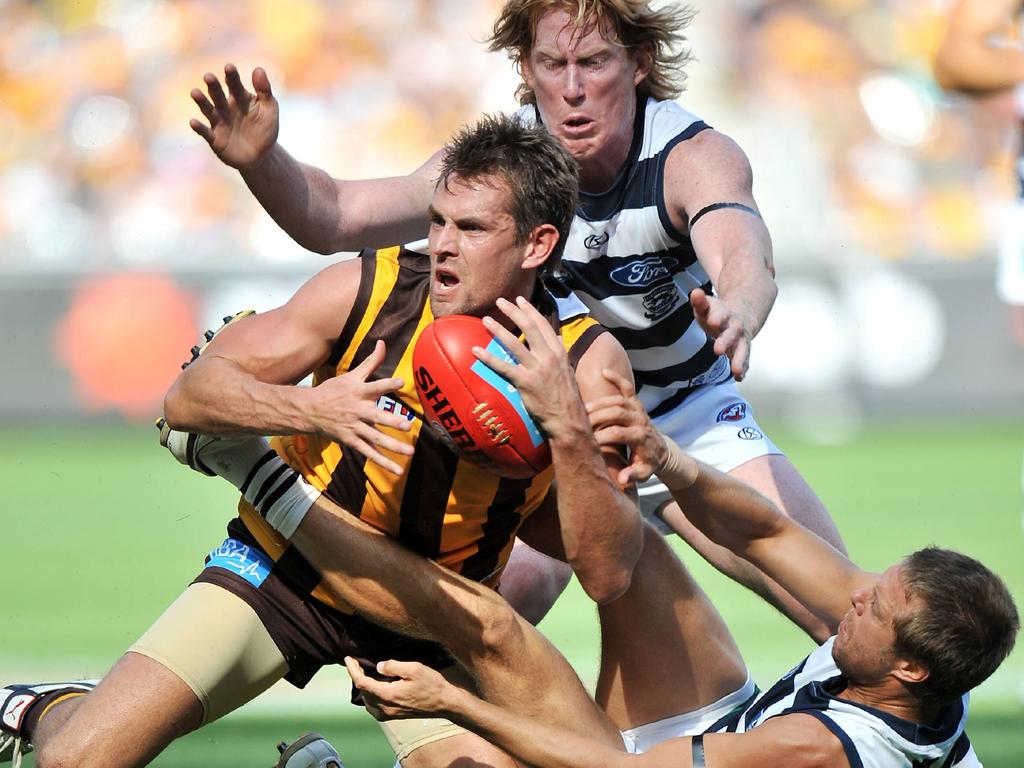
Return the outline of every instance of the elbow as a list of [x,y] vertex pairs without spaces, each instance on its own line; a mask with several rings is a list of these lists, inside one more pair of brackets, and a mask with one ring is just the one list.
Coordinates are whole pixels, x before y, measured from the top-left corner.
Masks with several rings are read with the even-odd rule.
[[595,557],[593,552],[569,557],[569,561],[584,591],[598,605],[608,604],[618,599],[630,588],[634,569],[643,550],[643,523],[638,514],[636,518],[637,525],[624,540],[604,557]]
[[599,574],[585,574],[577,571],[577,576],[584,591],[597,605],[605,605],[613,602],[625,594],[631,585],[632,569],[620,569],[607,570]]
[[333,240],[319,240],[315,241],[299,242],[302,247],[319,255],[328,256],[333,255],[345,249],[345,243]]
[[184,398],[180,390],[180,387],[176,381],[165,395],[163,402],[163,417],[171,428],[177,429],[181,429],[184,424],[186,410],[184,404]]

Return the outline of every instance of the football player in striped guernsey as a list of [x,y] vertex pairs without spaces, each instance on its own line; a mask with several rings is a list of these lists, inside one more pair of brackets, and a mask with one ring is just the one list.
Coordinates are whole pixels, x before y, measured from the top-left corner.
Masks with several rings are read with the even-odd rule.
[[737,689],[746,671],[720,616],[657,534],[648,526],[644,554],[634,571],[632,587],[617,601],[602,608],[602,670],[595,698],[622,731],[627,750],[537,722],[454,688],[434,671],[415,663],[385,661],[377,669],[392,680],[372,679],[351,660],[347,667],[370,708],[378,717],[407,717],[437,712],[487,738],[526,764],[543,768],[689,767],[728,768],[920,768],[980,767],[966,734],[968,691],[986,679],[1011,652],[1019,627],[1019,614],[1003,581],[974,558],[932,546],[915,552],[880,574],[862,571],[827,543],[780,513],[770,501],[737,481],[688,456],[654,427],[625,379],[613,376],[621,393],[587,405],[601,443],[631,445],[635,454],[619,480],[641,480],[656,473],[706,536],[761,567],[813,611],[839,626],[837,632],[767,690],[758,692],[749,681]]
[[[440,635],[443,613],[435,603],[412,612],[403,601],[417,581],[468,586],[480,607],[500,601],[494,592],[518,531],[561,543],[584,588],[599,602],[613,600],[626,589],[640,551],[642,526],[636,502],[615,483],[623,456],[598,446],[578,394],[612,391],[601,372],[608,366],[629,377],[629,363],[620,345],[587,314],[562,313],[537,276],[558,253],[574,212],[576,163],[548,132],[497,115],[461,131],[448,145],[430,211],[429,258],[399,246],[367,252],[315,275],[282,307],[264,314],[239,313],[187,367],[167,395],[161,440],[192,469],[231,480],[243,494],[226,540],[212,551],[196,579],[99,683],[0,688],[0,761],[32,743],[40,766],[133,766],[149,763],[174,739],[243,705],[282,677],[301,689],[320,668],[356,655],[368,665],[397,655],[424,660],[469,685],[462,668],[523,621],[508,611],[443,648],[421,638]],[[530,348],[519,348],[522,366],[570,406],[532,411],[551,445],[552,467],[526,479],[500,477],[457,453],[424,420],[410,362],[416,339],[435,317],[459,313],[492,316],[489,328],[520,328]],[[587,693],[565,660],[540,652],[547,642],[538,634],[523,633],[510,673],[483,673],[475,682],[495,700],[577,730],[618,737],[603,716],[562,718]],[[399,722],[385,732],[405,765],[448,764],[470,757],[485,765],[510,766],[509,758],[479,738],[448,723],[439,731]],[[338,596],[324,581],[340,564],[355,580],[356,592]],[[544,691],[511,684],[525,662],[545,674]],[[337,553],[335,531],[371,532],[359,546]],[[566,491],[555,500],[549,489],[555,478]],[[309,373],[314,373],[314,387],[295,387]],[[525,315],[526,295],[541,309]],[[264,434],[282,435],[271,449]]]
[[[653,9],[647,0],[508,0],[498,15],[490,42],[491,50],[507,52],[522,74],[520,119],[543,124],[571,152],[580,165],[581,195],[562,261],[561,281],[627,349],[642,402],[664,431],[699,458],[749,484],[776,503],[780,509],[842,550],[842,541],[824,506],[779,448],[764,434],[734,383],[746,374],[751,342],[764,323],[776,297],[771,241],[752,193],[752,170],[740,146],[674,102],[683,90],[687,60],[683,33],[693,14],[686,6],[668,3]],[[278,105],[264,69],[253,71],[253,92],[247,91],[234,65],[225,66],[225,88],[212,72],[204,76],[207,92],[191,91],[205,119],[190,122],[223,162],[238,169],[250,189],[278,224],[303,246],[322,253],[350,250],[403,232],[408,241],[422,236],[439,155],[408,176],[361,181],[341,180],[295,160],[278,143]],[[659,483],[639,489],[645,513],[660,517],[716,566],[771,600],[820,642],[833,629],[746,562],[713,543],[692,526]],[[510,588],[529,596],[539,591],[512,586],[518,575],[513,567],[505,577]]]

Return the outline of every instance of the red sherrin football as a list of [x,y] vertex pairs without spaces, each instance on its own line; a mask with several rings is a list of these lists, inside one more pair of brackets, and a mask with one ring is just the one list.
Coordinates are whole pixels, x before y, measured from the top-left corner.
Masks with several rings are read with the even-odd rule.
[[427,422],[444,435],[463,458],[488,467],[504,477],[529,478],[548,467],[551,462],[549,445],[536,424],[527,412],[518,391],[506,380],[480,362],[471,352],[473,346],[482,347],[511,362],[515,360],[487,331],[480,318],[463,315],[452,315],[435,320],[421,333],[413,352],[414,381]]

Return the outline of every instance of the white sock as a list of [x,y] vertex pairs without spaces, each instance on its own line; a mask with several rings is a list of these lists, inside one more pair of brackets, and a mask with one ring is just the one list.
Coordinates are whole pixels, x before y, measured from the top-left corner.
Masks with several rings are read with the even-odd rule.
[[291,537],[312,505],[320,495],[320,491],[312,486],[274,451],[265,437],[245,437],[241,438],[222,438],[203,447],[200,459],[203,465],[230,482],[241,491],[245,498],[267,521],[276,530],[287,538]]

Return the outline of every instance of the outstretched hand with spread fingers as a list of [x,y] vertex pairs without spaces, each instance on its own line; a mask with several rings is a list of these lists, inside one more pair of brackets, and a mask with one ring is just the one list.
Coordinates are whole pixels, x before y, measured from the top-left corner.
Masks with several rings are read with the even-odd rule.
[[248,171],[265,159],[277,141],[279,129],[279,110],[278,103],[272,92],[269,79],[263,67],[257,67],[252,74],[253,93],[247,90],[236,67],[228,62],[224,70],[224,82],[227,87],[227,93],[215,74],[208,72],[203,77],[207,90],[205,94],[198,88],[191,90],[191,97],[207,120],[208,124],[194,118],[189,121],[191,129],[204,138],[214,152],[224,163],[241,171]]

